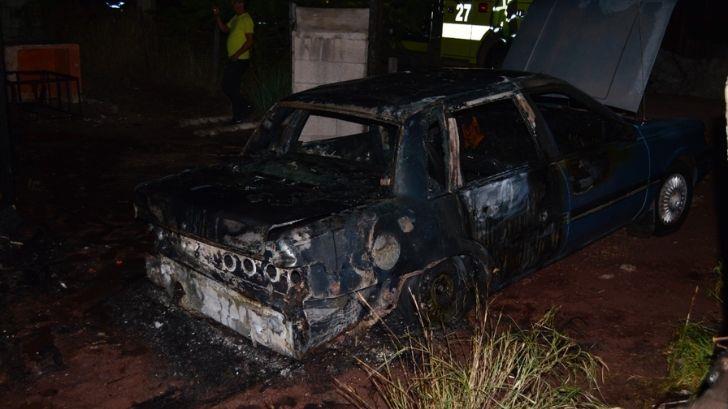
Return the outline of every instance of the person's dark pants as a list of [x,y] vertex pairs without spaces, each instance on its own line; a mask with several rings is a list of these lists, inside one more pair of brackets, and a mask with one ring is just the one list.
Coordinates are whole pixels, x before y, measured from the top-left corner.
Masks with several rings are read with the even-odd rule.
[[241,121],[249,113],[247,101],[245,100],[240,91],[242,77],[249,67],[249,60],[237,60],[228,62],[224,69],[222,84],[222,89],[224,93],[231,101],[233,114],[233,121]]

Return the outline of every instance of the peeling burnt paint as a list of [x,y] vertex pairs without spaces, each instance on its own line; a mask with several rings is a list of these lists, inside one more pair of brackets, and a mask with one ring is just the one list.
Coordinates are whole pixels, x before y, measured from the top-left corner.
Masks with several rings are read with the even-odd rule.
[[[568,85],[545,76],[485,70],[448,70],[432,73],[403,73],[324,86],[287,97],[270,110],[247,143],[240,161],[187,171],[138,186],[134,208],[138,217],[152,225],[156,235],[156,250],[148,261],[148,277],[174,295],[181,292],[181,305],[209,317],[276,351],[298,358],[357,324],[368,325],[395,309],[408,282],[430,273],[449,259],[468,266],[468,276],[492,291],[564,255],[605,232],[576,235],[571,215],[578,200],[567,178],[568,164],[560,157],[543,118],[524,89],[571,89]],[[533,160],[466,183],[461,165],[461,139],[455,114],[500,101],[512,101],[538,151]],[[361,123],[366,132],[302,145],[297,139],[311,114]],[[620,176],[632,169],[622,162],[639,161],[640,155],[610,148],[604,177]],[[643,206],[619,209],[635,217]]]

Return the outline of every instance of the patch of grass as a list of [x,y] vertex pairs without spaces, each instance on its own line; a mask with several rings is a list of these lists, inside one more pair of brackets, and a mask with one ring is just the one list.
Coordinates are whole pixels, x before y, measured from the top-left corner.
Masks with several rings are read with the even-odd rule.
[[[458,336],[452,333],[437,335],[430,324],[423,320],[421,336],[394,337],[397,352],[377,368],[361,362],[376,390],[377,396],[389,409],[440,408],[599,408],[606,407],[593,392],[598,391],[598,379],[603,363],[554,327],[556,313],[553,309],[529,328],[522,329],[499,316],[493,320],[486,311],[478,314],[479,319],[470,336]],[[373,403],[366,401],[347,385],[339,384],[344,394],[358,408],[374,407]]]
[[281,58],[276,64],[268,64],[255,62],[245,77],[243,88],[249,101],[253,106],[257,113],[261,114],[268,110],[275,102],[291,93],[291,68],[290,61],[286,58]]
[[708,373],[714,346],[713,337],[715,330],[701,323],[687,321],[678,329],[674,338],[667,349],[668,375],[666,389],[671,390],[678,390],[683,389],[691,391],[697,391],[704,377]]

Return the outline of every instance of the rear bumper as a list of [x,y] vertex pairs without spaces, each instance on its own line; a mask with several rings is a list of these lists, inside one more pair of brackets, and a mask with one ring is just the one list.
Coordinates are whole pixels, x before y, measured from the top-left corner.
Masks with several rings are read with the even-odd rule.
[[305,300],[295,313],[289,316],[243,294],[235,289],[205,275],[164,255],[156,255],[147,257],[147,274],[151,281],[163,288],[171,295],[181,296],[178,301],[182,307],[210,318],[230,328],[251,340],[254,345],[260,344],[284,355],[299,359],[309,350],[330,340],[360,320],[364,311],[353,293],[338,298],[314,300]]

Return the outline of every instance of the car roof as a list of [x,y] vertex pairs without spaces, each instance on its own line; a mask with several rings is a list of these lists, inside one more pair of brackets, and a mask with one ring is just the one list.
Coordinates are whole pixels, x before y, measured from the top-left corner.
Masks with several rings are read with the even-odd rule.
[[366,116],[372,118],[399,122],[437,101],[443,101],[447,104],[466,100],[470,97],[475,98],[504,92],[515,91],[524,80],[531,79],[539,83],[563,83],[548,76],[515,71],[502,71],[486,69],[443,69],[429,72],[404,72],[324,85],[288,96],[279,102],[282,106],[297,107]]

